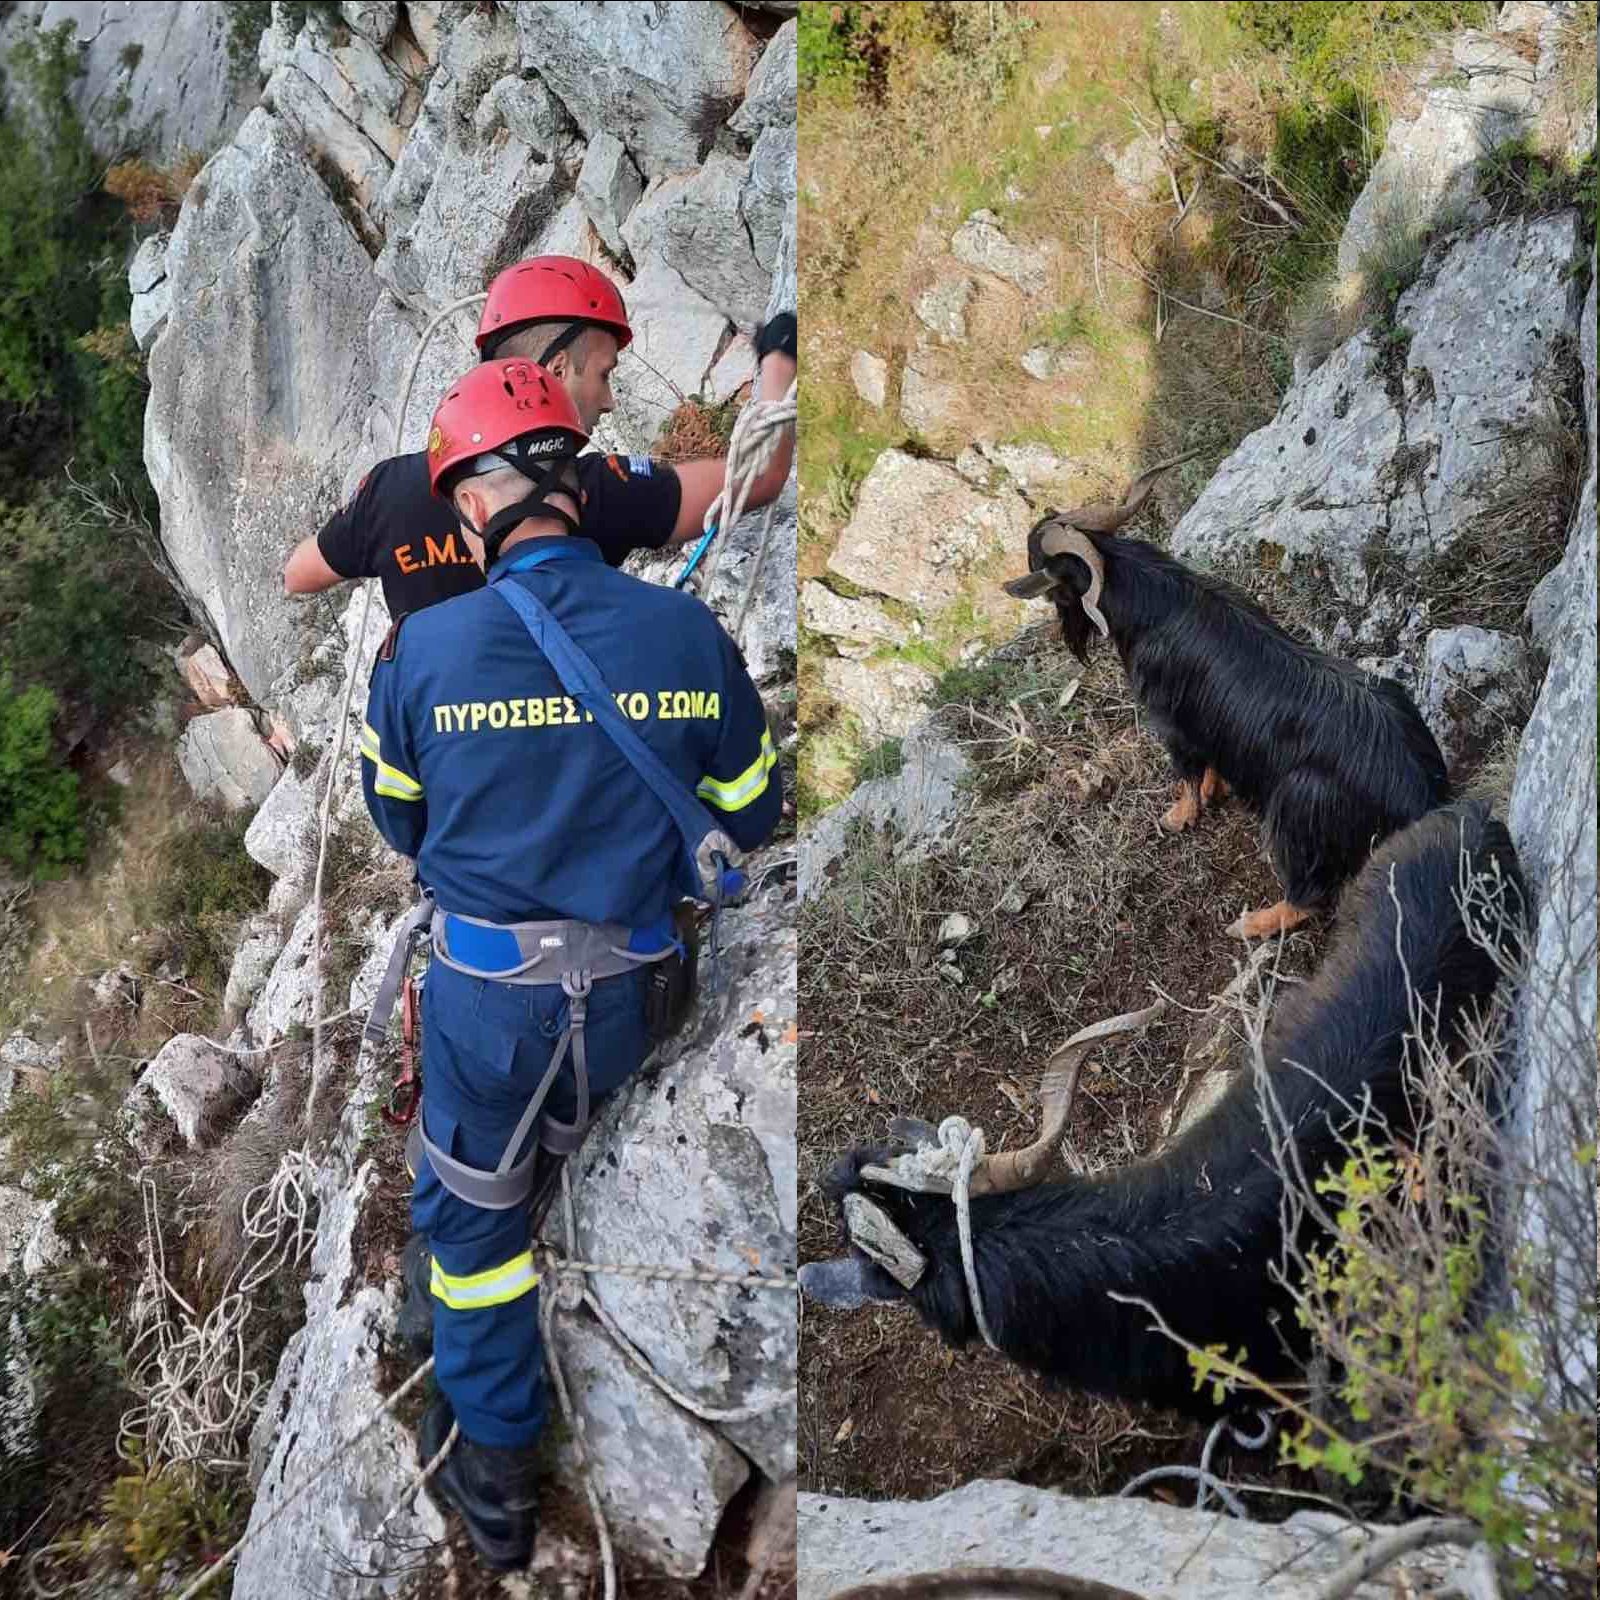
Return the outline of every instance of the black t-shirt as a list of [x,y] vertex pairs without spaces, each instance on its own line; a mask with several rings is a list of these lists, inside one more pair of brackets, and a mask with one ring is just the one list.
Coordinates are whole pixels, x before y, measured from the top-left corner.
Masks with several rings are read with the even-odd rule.
[[[367,474],[348,503],[330,518],[317,537],[318,548],[328,565],[343,578],[379,577],[392,619],[481,587],[485,580],[468,549],[453,510],[430,492],[425,453],[420,452],[383,460]],[[674,469],[651,458],[590,454],[578,458],[577,467],[582,498],[581,535],[598,545],[607,563],[616,568],[634,548],[659,548],[670,540],[679,510],[682,489]]]

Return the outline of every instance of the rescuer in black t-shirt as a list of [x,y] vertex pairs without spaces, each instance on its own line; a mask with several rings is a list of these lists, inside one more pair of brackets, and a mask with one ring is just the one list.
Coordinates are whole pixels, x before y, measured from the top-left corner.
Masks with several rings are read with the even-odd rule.
[[[425,453],[418,452],[383,460],[366,475],[348,503],[331,517],[319,533],[298,542],[283,571],[286,593],[318,593],[346,580],[378,576],[392,618],[482,587],[483,577],[468,551],[452,508],[431,494]],[[476,341],[481,358],[518,356],[535,361],[561,380],[587,429],[615,405],[609,384],[620,352],[632,339],[623,298],[609,277],[574,257],[542,256],[519,263],[498,275],[490,286]],[[706,510],[724,485],[725,460],[706,457],[669,465],[644,456],[589,454],[577,461],[584,535],[598,545],[608,565],[619,566],[631,551],[682,543],[700,536]],[[796,371],[796,323],[792,313],[783,313],[759,330],[756,341],[760,369],[757,398],[782,398]],[[789,430],[768,468],[756,479],[746,507],[764,506],[779,494],[791,468],[794,434]]]

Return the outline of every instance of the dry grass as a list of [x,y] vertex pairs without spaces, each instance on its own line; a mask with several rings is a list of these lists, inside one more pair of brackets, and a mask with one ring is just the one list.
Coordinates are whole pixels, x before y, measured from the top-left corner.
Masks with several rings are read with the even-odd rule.
[[[166,882],[171,844],[189,831],[192,821],[188,789],[167,749],[150,748],[131,759],[134,781],[122,794],[122,814],[117,826],[96,844],[84,869],[72,877],[39,887],[32,900],[34,941],[25,965],[0,1000],[0,1020],[17,1027],[37,1017],[47,1034],[80,1038],[85,1020],[93,1024],[101,1046],[140,1060],[176,1033],[210,1026],[219,1012],[219,996],[201,991],[185,980],[161,981],[155,970],[161,964],[164,936],[145,916]],[[97,1013],[87,991],[95,979],[125,963],[141,985],[139,1006],[116,1005]]]
[[[991,1148],[1029,1143],[1037,1127],[1031,1093],[1045,1055],[1078,1025],[1151,1003],[1153,979],[1175,1000],[1162,1027],[1094,1060],[1083,1083],[1069,1162],[1082,1171],[1122,1164],[1155,1148],[1191,1083],[1231,1054],[1233,1014],[1212,1006],[1245,951],[1221,931],[1237,910],[1277,898],[1276,883],[1259,850],[1255,820],[1228,804],[1185,836],[1164,836],[1155,823],[1172,796],[1165,754],[1140,724],[1114,660],[1098,655],[1069,705],[1059,704],[1070,666],[1057,644],[1020,655],[945,716],[978,762],[984,796],[952,845],[934,860],[906,862],[879,836],[859,838],[827,892],[805,908],[799,962],[804,1036],[800,1106],[802,1260],[836,1254],[840,1235],[817,1186],[824,1169],[849,1146],[882,1139],[890,1116],[964,1114],[983,1127]],[[1087,1493],[1108,1492],[1154,1461],[1193,1458],[1197,1435],[1185,1422],[1052,1389],[986,1352],[950,1353],[907,1312],[888,1308],[847,1316],[807,1307],[802,1353],[801,1470],[805,1487],[876,1496],[926,1496],[980,1476],[1010,1477]],[[939,959],[939,925],[957,910],[977,926],[950,962]],[[1286,942],[1286,970],[1306,971],[1324,933],[1319,923]],[[962,1405],[948,1404],[957,1371]]]
[[726,456],[741,402],[736,395],[722,404],[714,406],[693,398],[681,403],[669,418],[665,429],[652,450],[658,458],[670,462]]
[[1552,113],[1546,118],[1552,137],[1564,147],[1570,145],[1586,121],[1593,116],[1597,98],[1597,29],[1600,25],[1600,7],[1595,0],[1579,0],[1563,17],[1557,47],[1557,64]]

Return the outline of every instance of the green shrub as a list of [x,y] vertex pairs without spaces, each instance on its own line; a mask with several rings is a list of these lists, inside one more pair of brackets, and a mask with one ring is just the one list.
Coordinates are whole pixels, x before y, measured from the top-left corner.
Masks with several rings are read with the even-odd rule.
[[219,992],[229,971],[239,921],[263,906],[272,883],[271,875],[245,852],[243,843],[248,817],[200,815],[193,827],[174,832],[163,845],[164,869],[148,913],[150,921],[168,933],[193,982]]
[[860,23],[861,5],[812,3],[800,6],[797,24],[797,59],[799,84],[806,89],[838,85],[852,87],[865,76],[866,62],[854,52],[855,35]]
[[58,478],[25,504],[0,510],[0,664],[19,685],[44,684],[57,696],[64,714],[111,716],[140,701],[149,691],[149,675],[138,650],[139,641],[179,615],[176,598],[139,546],[153,536],[135,506],[118,513],[115,525],[84,509],[70,485]]
[[9,673],[0,672],[0,861],[38,880],[60,876],[64,869],[83,861],[86,846],[80,818],[78,775],[57,765],[53,751],[52,728],[58,702],[53,692],[41,685],[15,692]]
[[843,0],[833,4],[806,4],[799,9],[797,48],[799,83],[804,90],[851,93],[863,88],[880,97],[886,90],[897,59],[921,53],[959,64],[993,91],[1001,86],[1020,61],[1020,33],[1029,25],[1015,3],[976,6],[956,0]]
[[1348,82],[1370,90],[1383,70],[1416,58],[1433,36],[1462,27],[1491,25],[1494,6],[1474,0],[1299,0],[1291,5],[1280,0],[1228,0],[1228,16],[1249,38],[1284,61],[1292,73],[1308,86],[1326,91]]

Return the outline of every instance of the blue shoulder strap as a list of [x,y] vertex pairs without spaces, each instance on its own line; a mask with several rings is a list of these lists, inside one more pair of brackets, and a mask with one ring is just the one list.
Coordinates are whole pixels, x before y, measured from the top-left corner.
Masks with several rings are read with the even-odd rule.
[[736,895],[743,888],[743,875],[728,865],[735,853],[733,843],[717,829],[700,801],[629,726],[594,663],[560,625],[548,608],[530,592],[501,576],[489,587],[517,613],[538,648],[546,657],[566,691],[585,707],[669,812],[681,836],[687,861],[685,870],[690,893],[717,904]]

